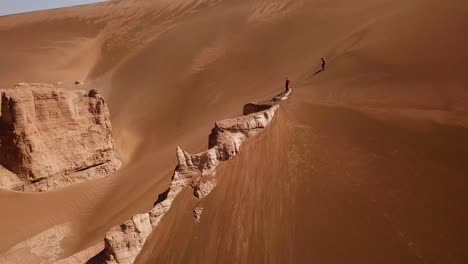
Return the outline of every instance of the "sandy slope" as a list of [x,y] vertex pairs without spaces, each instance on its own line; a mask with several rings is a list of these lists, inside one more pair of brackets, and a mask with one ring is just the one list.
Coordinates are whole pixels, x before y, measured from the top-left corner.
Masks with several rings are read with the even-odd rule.
[[137,263],[368,263],[464,263],[467,258],[465,249],[467,228],[463,225],[468,219],[465,211],[468,200],[465,192],[467,187],[465,158],[468,153],[468,130],[457,127],[435,125],[421,132],[379,120],[349,109],[316,105],[300,101],[299,97],[310,96],[300,90],[282,109],[270,130],[245,145],[238,159],[221,166],[217,173],[218,188],[198,206],[204,207],[201,223],[195,223],[192,218],[192,210],[197,202],[189,194],[179,202],[163,222],[147,243]]
[[[289,76],[295,89],[293,100],[284,105],[272,130],[245,147],[241,156],[217,173],[222,183],[208,199],[201,224],[195,226],[191,217],[175,217],[192,213],[183,205],[191,202],[181,198],[179,210],[173,209],[139,260],[157,259],[175,263],[254,262],[300,262],[314,260],[323,263],[341,263],[345,260],[362,263],[464,263],[468,258],[466,250],[468,231],[465,226],[468,182],[466,161],[468,116],[468,47],[463,33],[468,25],[467,1],[453,0],[443,2],[431,0],[403,1],[371,0],[293,1],[289,0],[225,1],[200,0],[154,1],[121,0],[86,6],[0,17],[0,48],[3,52],[0,62],[0,87],[7,87],[17,82],[63,82],[62,86],[70,88],[75,80],[85,80],[84,88],[99,87],[108,98],[118,147],[126,164],[118,175],[45,194],[26,194],[1,191],[0,252],[55,226],[70,225],[73,232],[61,244],[65,256],[98,243],[109,228],[136,213],[148,210],[159,193],[166,189],[175,161],[175,147],[179,145],[193,153],[206,148],[208,133],[214,121],[238,115],[240,107],[249,101],[264,99],[281,90],[284,77]],[[327,70],[316,75],[321,55],[328,59]],[[26,251],[12,252],[14,259],[35,259]]]

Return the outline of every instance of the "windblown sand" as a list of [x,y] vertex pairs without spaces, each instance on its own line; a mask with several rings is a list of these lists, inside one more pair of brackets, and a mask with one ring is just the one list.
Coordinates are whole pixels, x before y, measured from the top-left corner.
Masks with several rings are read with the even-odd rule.
[[[62,87],[73,88],[75,81],[83,81],[80,89],[98,88],[107,99],[112,121],[116,146],[124,162],[123,168],[114,176],[45,193],[25,193],[0,191],[0,260],[15,263],[51,263],[100,243],[109,229],[138,213],[147,212],[167,186],[176,163],[175,150],[177,145],[193,154],[207,149],[209,133],[215,121],[237,116],[245,103],[267,99],[282,91],[285,77],[291,79],[294,91],[282,105],[270,127],[261,135],[245,143],[238,157],[220,166],[216,174],[217,187],[204,199],[199,224],[194,221],[193,196],[181,194],[145,245],[136,263],[340,263],[468,263],[468,161],[468,39],[465,33],[468,26],[468,5],[467,1],[403,0],[310,1],[272,0],[119,0],[97,4],[0,17],[0,90],[21,82],[61,83]],[[319,72],[321,56],[327,59],[326,71]],[[44,236],[51,239],[43,248],[35,246]],[[66,232],[49,233],[67,222]]]

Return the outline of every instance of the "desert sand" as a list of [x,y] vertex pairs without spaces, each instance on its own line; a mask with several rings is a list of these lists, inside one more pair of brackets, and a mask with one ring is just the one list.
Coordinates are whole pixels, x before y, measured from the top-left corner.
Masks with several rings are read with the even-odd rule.
[[[281,92],[285,77],[290,78],[293,92],[281,105],[268,129],[244,143],[238,156],[218,167],[216,174],[217,187],[201,202],[204,211],[197,223],[193,216],[194,199],[188,190],[180,194],[165,217],[149,237],[134,263],[468,263],[468,225],[468,49],[468,2],[460,0],[439,1],[339,0],[117,0],[103,3],[0,17],[0,89],[7,89],[20,82],[60,84],[63,88],[99,89],[109,106],[115,145],[124,165],[112,176],[43,193],[0,191],[0,261],[6,263],[51,263],[100,244],[108,231],[136,214],[149,212],[160,194],[168,188],[177,160],[175,153],[178,146],[192,154],[208,150],[208,137],[215,121],[241,116],[242,106],[249,102],[261,102]],[[327,58],[326,70],[320,71],[320,57]]]

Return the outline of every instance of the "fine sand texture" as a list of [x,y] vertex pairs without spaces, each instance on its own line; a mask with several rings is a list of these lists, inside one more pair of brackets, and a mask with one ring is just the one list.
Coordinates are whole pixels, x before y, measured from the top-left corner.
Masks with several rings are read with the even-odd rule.
[[[0,190],[0,263],[52,263],[102,243],[106,232],[137,214],[149,211],[160,194],[167,190],[177,161],[175,153],[177,145],[191,154],[208,150],[208,135],[216,121],[243,115],[240,108],[248,102],[262,102],[283,91],[285,77],[289,78],[294,91],[282,105],[268,129],[243,144],[239,155],[218,167],[216,174],[217,187],[199,204],[204,210],[196,223],[192,210],[198,202],[189,191],[179,195],[162,221],[149,237],[135,263],[468,263],[468,41],[468,2],[464,0],[354,0],[114,0],[101,3],[0,17],[0,89],[7,89],[20,82],[57,84],[63,88],[99,89],[108,104],[116,149],[123,163],[122,168],[112,176],[43,193],[26,193]],[[326,69],[320,72],[320,57],[327,59]]]

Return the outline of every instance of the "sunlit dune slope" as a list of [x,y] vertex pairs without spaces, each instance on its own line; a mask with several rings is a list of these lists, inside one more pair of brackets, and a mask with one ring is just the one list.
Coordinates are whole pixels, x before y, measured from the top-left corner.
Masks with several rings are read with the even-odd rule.
[[[269,98],[283,89],[284,77],[290,77],[293,89],[292,100],[282,105],[280,114],[269,131],[246,145],[239,157],[222,167],[218,174],[221,184],[208,198],[201,224],[195,225],[185,204],[192,202],[182,197],[149,241],[138,261],[159,260],[172,263],[264,262],[268,263],[303,262],[340,263],[346,260],[358,263],[462,263],[468,259],[466,249],[468,232],[465,226],[468,183],[466,161],[468,114],[468,46],[465,32],[468,25],[468,4],[464,1],[316,0],[175,0],[119,0],[91,5],[0,17],[0,88],[5,89],[21,81],[56,83],[70,89],[76,80],[84,81],[81,89],[99,88],[106,98],[111,112],[115,139],[124,167],[114,176],[42,194],[31,194],[0,191],[1,226],[0,252],[6,252],[13,246],[54,226],[66,224],[71,231],[59,244],[62,258],[101,242],[106,231],[137,213],[148,211],[158,195],[166,189],[175,163],[175,149],[178,145],[192,153],[206,149],[209,132],[216,120],[239,115],[242,104]],[[20,251],[11,254],[12,259],[37,259],[32,253]],[[327,59],[326,71],[319,72],[321,56]]]
[[[465,209],[468,199],[465,192],[467,186],[465,157],[468,153],[468,131],[459,127],[435,125],[423,132],[377,119],[349,109],[311,104],[300,99],[311,95],[298,90],[288,103],[283,105],[270,129],[245,145],[238,159],[222,165],[216,174],[218,186],[207,199],[199,202],[188,192],[178,202],[159,226],[145,245],[136,263],[398,263],[463,263],[467,258],[465,247],[467,230],[463,223],[468,220]],[[196,206],[203,208],[202,220],[199,224],[194,221],[192,209]]]

